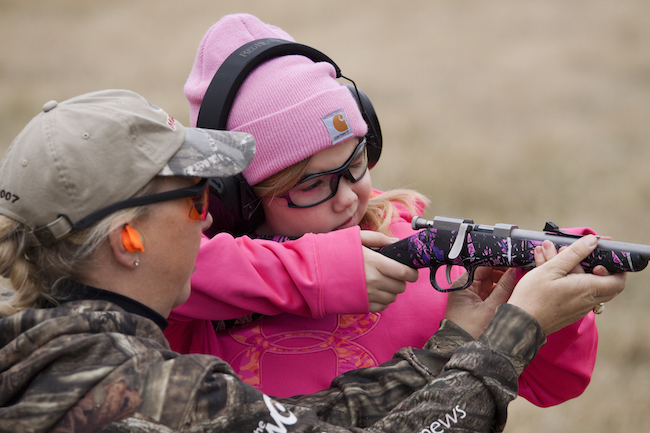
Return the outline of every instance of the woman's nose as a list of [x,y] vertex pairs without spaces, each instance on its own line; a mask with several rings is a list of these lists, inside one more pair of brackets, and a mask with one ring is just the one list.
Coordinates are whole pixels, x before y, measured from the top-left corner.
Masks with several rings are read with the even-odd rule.
[[201,230],[202,232],[206,230],[211,226],[213,222],[213,218],[211,214],[208,212],[206,215],[206,216],[205,220],[201,221]]

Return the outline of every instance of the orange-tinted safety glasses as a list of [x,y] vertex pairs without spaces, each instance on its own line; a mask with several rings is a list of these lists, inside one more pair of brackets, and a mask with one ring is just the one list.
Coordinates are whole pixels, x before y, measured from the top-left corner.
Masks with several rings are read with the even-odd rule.
[[183,198],[192,198],[192,205],[189,215],[191,219],[199,220],[203,220],[207,217],[208,205],[208,198],[207,179],[204,178],[196,184],[192,186],[175,190],[149,195],[132,198],[112,204],[90,214],[78,221],[73,225],[73,229],[80,230],[85,229],[93,223],[118,210],[160,202],[173,200]]
[[208,210],[209,194],[207,186],[204,181],[198,183],[204,183],[202,194],[192,197],[191,196],[192,204],[192,208],[191,206],[189,217],[195,220],[205,220],[207,216]]

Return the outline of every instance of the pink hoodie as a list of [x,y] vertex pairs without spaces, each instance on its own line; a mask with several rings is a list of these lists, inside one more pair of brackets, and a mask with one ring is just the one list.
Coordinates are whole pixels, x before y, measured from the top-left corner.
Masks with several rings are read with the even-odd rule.
[[[404,346],[421,347],[436,331],[444,316],[447,294],[435,291],[429,283],[429,269],[421,269],[418,281],[407,285],[406,291],[387,309],[379,313],[369,313],[358,227],[326,234],[308,234],[297,240],[284,243],[218,235],[211,240],[204,239],[197,261],[197,269],[192,278],[192,294],[187,302],[173,311],[169,318],[170,325],[165,333],[173,349],[182,353],[210,353],[227,361],[244,381],[271,395],[287,396],[314,392],[328,387],[334,377],[348,370],[377,365],[390,359],[395,351]],[[538,406],[551,406],[580,395],[589,383],[596,359],[597,333],[593,312],[587,317],[549,336],[546,344],[519,378],[519,394]],[[212,321],[238,318],[253,313],[263,313],[265,317],[225,330],[215,332]],[[391,229],[395,237],[404,238],[414,233],[410,226],[411,215],[403,208],[400,217],[392,222]],[[587,229],[576,229],[575,233],[594,233]]]

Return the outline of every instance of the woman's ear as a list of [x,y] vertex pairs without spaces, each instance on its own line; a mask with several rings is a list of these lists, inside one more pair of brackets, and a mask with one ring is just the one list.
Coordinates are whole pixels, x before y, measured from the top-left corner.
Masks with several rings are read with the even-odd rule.
[[109,233],[109,243],[115,259],[121,264],[132,269],[136,268],[139,264],[138,253],[144,252],[144,247],[142,244],[138,231],[126,224],[121,230],[117,229],[113,230]]

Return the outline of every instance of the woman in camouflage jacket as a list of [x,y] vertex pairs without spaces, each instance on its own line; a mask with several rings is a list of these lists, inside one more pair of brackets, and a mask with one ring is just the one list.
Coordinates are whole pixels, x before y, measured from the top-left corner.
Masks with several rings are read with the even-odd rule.
[[380,367],[351,371],[335,379],[330,388],[314,394],[274,400],[242,382],[225,362],[208,355],[180,355],[171,351],[162,333],[170,310],[186,300],[201,232],[212,222],[206,211],[205,178],[236,175],[251,161],[255,145],[248,134],[186,128],[140,96],[126,91],[101,91],[59,102],[49,101],[12,144],[0,163],[0,271],[13,288],[0,300],[0,432],[219,431],[229,432],[344,431],[400,431],[437,433],[453,429],[465,431],[501,431],[505,425],[507,404],[517,396],[517,377],[545,342],[545,335],[575,321],[597,304],[611,299],[624,288],[625,275],[583,274],[577,265],[596,245],[592,235],[556,256],[554,247],[535,251],[539,266],[520,281],[515,291],[512,272],[507,272],[494,284],[492,279],[501,274],[487,269],[479,272],[473,286],[448,305],[448,318],[423,349],[405,348]]

